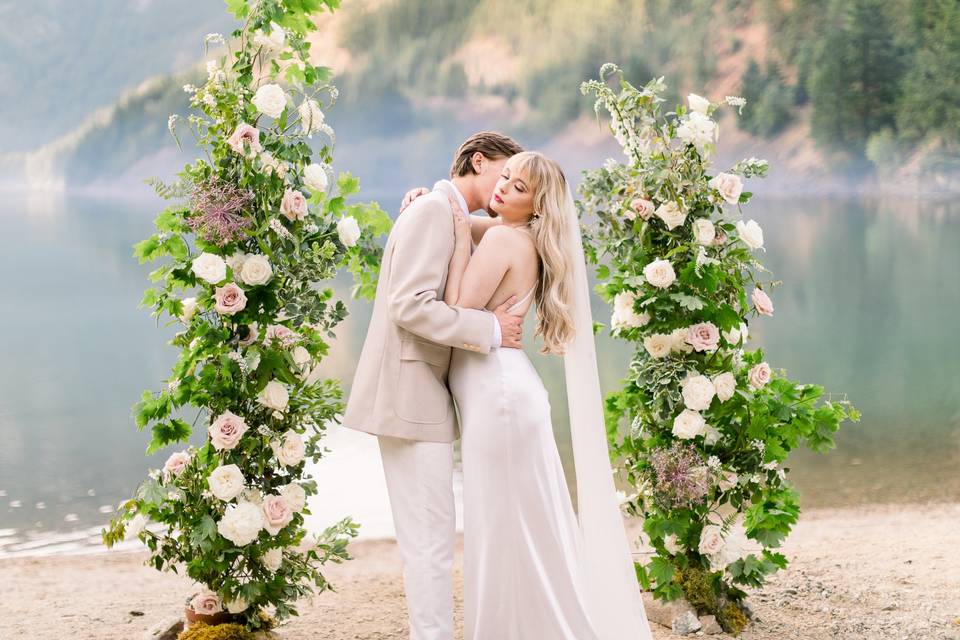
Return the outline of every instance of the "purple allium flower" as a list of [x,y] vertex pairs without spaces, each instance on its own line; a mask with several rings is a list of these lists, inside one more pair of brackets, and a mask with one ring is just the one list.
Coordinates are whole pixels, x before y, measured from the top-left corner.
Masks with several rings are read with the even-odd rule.
[[655,498],[664,506],[670,508],[686,508],[703,502],[709,491],[709,470],[693,445],[675,442],[670,447],[657,449],[650,455],[650,464],[653,471],[652,481]]
[[196,184],[192,192],[191,203],[192,213],[186,222],[204,241],[223,246],[241,237],[244,231],[252,225],[252,219],[246,214],[254,199],[252,192],[212,177],[207,180]]

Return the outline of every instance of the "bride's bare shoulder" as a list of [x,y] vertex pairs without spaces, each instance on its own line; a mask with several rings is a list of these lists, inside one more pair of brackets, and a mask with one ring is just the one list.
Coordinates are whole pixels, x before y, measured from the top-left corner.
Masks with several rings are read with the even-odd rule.
[[483,236],[481,243],[496,244],[507,244],[516,248],[525,247],[534,248],[533,240],[529,233],[522,229],[516,228],[503,224],[498,224],[490,227]]

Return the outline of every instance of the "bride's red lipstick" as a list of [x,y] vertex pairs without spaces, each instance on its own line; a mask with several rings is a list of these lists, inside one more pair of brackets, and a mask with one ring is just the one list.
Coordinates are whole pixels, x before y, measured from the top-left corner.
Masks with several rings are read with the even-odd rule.
[[498,194],[494,194],[494,198],[497,203],[502,204],[503,204],[503,200],[502,199]]

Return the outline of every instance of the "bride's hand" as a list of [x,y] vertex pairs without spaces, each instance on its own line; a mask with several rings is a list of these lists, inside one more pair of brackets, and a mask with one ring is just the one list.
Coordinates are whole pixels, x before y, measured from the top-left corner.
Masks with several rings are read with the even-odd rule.
[[462,209],[454,197],[448,196],[448,200],[450,203],[453,215],[456,246],[469,249],[472,239],[469,219],[467,215]]
[[406,193],[401,203],[400,212],[401,214],[416,198],[431,193],[429,189],[422,187],[410,190]]

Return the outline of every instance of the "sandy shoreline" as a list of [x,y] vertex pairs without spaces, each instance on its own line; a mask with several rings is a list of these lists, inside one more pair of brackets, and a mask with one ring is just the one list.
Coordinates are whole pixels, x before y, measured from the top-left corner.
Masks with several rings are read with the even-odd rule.
[[[746,640],[835,639],[960,639],[960,505],[956,504],[875,506],[852,509],[807,510],[784,548],[792,562],[790,568],[774,577],[764,591],[750,597],[760,619],[741,636]],[[139,640],[148,629],[178,613],[178,603],[192,591],[189,580],[170,574],[162,574],[142,565],[148,554],[142,550],[95,554],[0,559],[0,640],[60,640],[66,636],[94,640]],[[283,626],[284,638],[311,640],[400,640],[407,637],[399,555],[393,540],[368,540],[350,545],[355,560],[326,570],[337,589],[302,604],[300,618]],[[668,629],[653,625],[656,640],[674,637]],[[457,573],[458,639],[460,634],[460,581]]]

